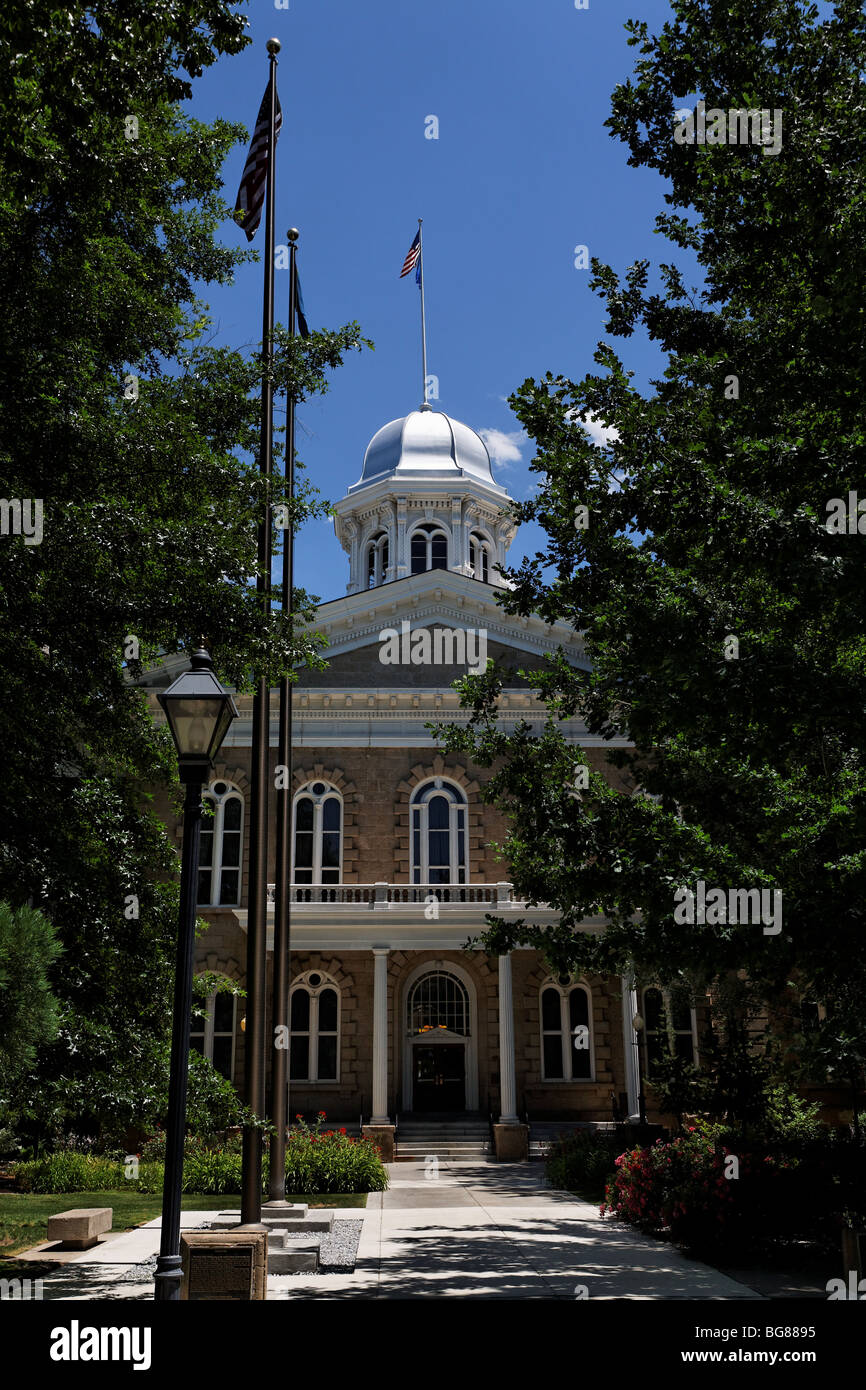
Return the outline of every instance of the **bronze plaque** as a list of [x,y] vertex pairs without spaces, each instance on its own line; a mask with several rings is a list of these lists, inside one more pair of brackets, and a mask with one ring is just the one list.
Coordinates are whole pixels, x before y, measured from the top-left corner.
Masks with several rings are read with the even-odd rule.
[[267,1257],[266,1233],[217,1232],[183,1234],[181,1242],[183,1270],[182,1298],[192,1301],[249,1301],[266,1297]]
[[190,1254],[188,1299],[223,1299],[248,1300],[252,1298],[253,1284],[254,1247],[250,1245],[193,1249]]

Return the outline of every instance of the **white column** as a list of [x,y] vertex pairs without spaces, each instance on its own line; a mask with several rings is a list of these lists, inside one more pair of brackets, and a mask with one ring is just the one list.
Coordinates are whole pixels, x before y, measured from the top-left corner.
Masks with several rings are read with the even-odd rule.
[[394,578],[407,577],[410,573],[409,557],[406,552],[407,506],[407,497],[399,496],[396,500],[396,552],[394,562],[396,566]]
[[499,955],[499,1029],[501,1113],[499,1117],[499,1123],[517,1123],[514,1036],[512,975],[510,954]]
[[387,1111],[388,1071],[388,1016],[387,971],[389,947],[373,947],[374,965],[373,1038],[373,1076],[371,1125],[389,1125],[390,1121]]
[[633,1118],[637,1116],[639,1109],[639,1092],[638,1057],[635,1045],[635,1033],[631,1022],[638,1012],[638,1002],[633,980],[630,976],[623,976],[621,980],[622,988],[622,1010],[625,1075],[629,1116]]

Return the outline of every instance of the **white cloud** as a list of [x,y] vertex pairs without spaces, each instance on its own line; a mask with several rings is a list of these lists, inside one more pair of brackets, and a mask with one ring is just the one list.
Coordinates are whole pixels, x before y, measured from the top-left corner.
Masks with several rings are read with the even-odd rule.
[[[595,446],[602,448],[607,448],[621,437],[616,427],[606,425],[592,412],[588,412],[586,421],[579,421]],[[577,422],[578,418],[577,411],[570,411],[568,418]]]
[[521,460],[523,446],[527,441],[527,436],[524,430],[508,432],[493,428],[488,429],[480,429],[478,433],[484,442],[490,455],[492,463],[502,467],[506,467]]

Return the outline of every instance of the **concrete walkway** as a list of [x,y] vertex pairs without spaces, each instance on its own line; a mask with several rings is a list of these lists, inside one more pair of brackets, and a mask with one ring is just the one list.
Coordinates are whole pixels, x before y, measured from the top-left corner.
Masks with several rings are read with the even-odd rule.
[[[500,1164],[484,1162],[440,1162],[434,1175],[421,1163],[390,1164],[391,1188],[368,1198],[355,1273],[268,1277],[268,1299],[424,1298],[452,1296],[509,1300],[642,1299],[759,1299],[751,1288],[699,1262],[688,1259],[666,1243],[646,1238],[628,1227],[599,1217],[597,1207],[545,1187],[541,1163]],[[45,1299],[153,1299],[153,1282],[141,1264],[158,1251],[159,1220],[75,1256],[44,1278]],[[213,1212],[183,1212],[184,1229],[206,1224]],[[358,1219],[362,1209],[336,1209],[336,1219]]]

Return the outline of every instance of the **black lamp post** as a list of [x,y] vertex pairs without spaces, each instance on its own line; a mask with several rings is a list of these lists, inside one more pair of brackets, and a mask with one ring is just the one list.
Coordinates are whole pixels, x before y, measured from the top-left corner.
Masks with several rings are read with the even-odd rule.
[[217,680],[209,653],[201,647],[192,653],[191,669],[183,674],[158,699],[165,713],[177,749],[180,781],[185,785],[181,875],[174,998],[160,1252],[155,1277],[155,1300],[178,1301],[181,1287],[180,1221],[188,1072],[202,788],[218,750],[237,711],[232,696]]
[[641,1126],[646,1126],[646,1111],[642,1069],[641,1062],[641,1035],[645,1027],[644,1018],[637,1012],[633,1017],[632,1024],[635,1036],[636,1057],[639,1093],[638,1097],[639,1113],[639,1122]]

